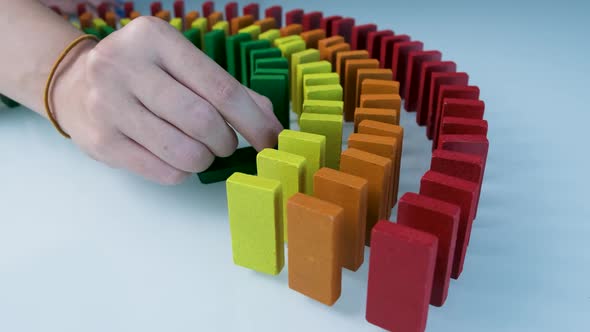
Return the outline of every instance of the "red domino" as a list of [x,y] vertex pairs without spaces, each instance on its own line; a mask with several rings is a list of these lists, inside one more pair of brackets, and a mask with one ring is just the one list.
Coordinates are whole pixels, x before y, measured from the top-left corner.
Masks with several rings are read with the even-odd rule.
[[483,163],[482,176],[485,171],[485,167],[489,146],[489,142],[486,136],[480,135],[441,135],[439,137],[438,148],[445,150],[458,152],[476,155],[482,157]]
[[265,17],[267,18],[271,17],[274,18],[278,29],[282,27],[282,7],[280,6],[273,6],[268,8],[265,11]]
[[176,0],[173,4],[174,16],[178,18],[183,18],[184,16],[184,0]]
[[[227,22],[231,22],[232,19],[238,17],[238,6],[237,2],[229,2],[231,3],[227,3],[224,9],[225,13],[225,17],[227,21]],[[204,8],[205,4],[203,4],[203,9],[206,9]]]
[[393,56],[394,48],[397,43],[408,42],[411,38],[407,35],[396,35],[392,36],[385,37],[381,40],[381,44],[380,51],[381,51],[380,58],[380,67],[383,68],[391,69],[392,65],[392,60]]
[[377,26],[374,24],[366,24],[362,25],[354,26],[352,30],[351,41],[351,50],[367,50],[367,42],[368,34],[377,30]]
[[320,29],[323,16],[323,13],[318,11],[313,11],[315,12],[310,12],[303,15],[302,23],[303,29],[303,31],[309,31],[317,29]]
[[406,81],[407,83],[404,90],[404,94],[405,102],[404,106],[406,110],[411,112],[416,110],[419,89],[420,73],[422,63],[430,61],[440,61],[442,57],[441,51],[413,51],[408,54],[408,59],[406,75]]
[[302,24],[303,22],[304,11],[301,9],[294,9],[285,13],[286,26],[293,24]]
[[[96,8],[96,9],[98,16],[104,20],[105,20],[106,16],[106,12],[109,10],[110,6],[108,2],[101,2]],[[153,5],[156,4],[156,3],[160,5],[160,10],[161,8],[161,3],[159,2],[155,2],[151,4]]]
[[438,239],[431,234],[402,225],[383,220],[378,222],[374,227],[372,231],[371,251],[369,267],[366,314],[367,321],[384,329],[391,331],[424,332],[426,326],[428,311],[428,306],[432,289],[434,272],[436,262]]
[[62,12],[59,6],[50,6],[49,8],[55,12],[57,14],[61,16],[62,14]]
[[461,210],[459,218],[456,245],[451,274],[451,278],[458,279],[463,269],[466,252],[470,237],[476,206],[478,187],[477,183],[468,181],[441,173],[433,171],[429,171],[421,178],[420,190],[420,194],[459,206]]
[[386,37],[393,36],[394,32],[391,30],[383,30],[381,31],[374,31],[369,33],[367,39],[367,50],[372,58],[379,60],[381,53],[381,41]]
[[442,105],[444,98],[456,98],[465,99],[478,100],[480,91],[477,86],[468,86],[446,85],[441,85],[438,93],[437,102],[433,106],[434,115],[432,116],[433,121],[429,123],[427,133],[430,134],[433,139],[433,145],[435,148],[438,144],[439,129],[441,121]]
[[[156,16],[155,15],[162,10],[162,3],[159,1],[155,1],[150,4],[150,11],[152,16]],[[106,14],[106,9],[105,12]],[[100,16],[100,13],[99,14]]]
[[423,43],[419,41],[408,41],[408,42],[395,43],[392,60],[392,64],[393,80],[400,82],[400,92],[403,92],[406,85],[406,76],[408,61],[408,56],[410,52],[415,51],[423,51]]
[[476,183],[478,185],[478,189],[476,201],[476,206],[474,214],[474,219],[476,218],[479,199],[483,178],[485,160],[480,156],[457,152],[438,149],[432,152],[430,170],[456,177],[468,181]]
[[420,126],[424,126],[427,124],[428,108],[428,104],[430,96],[430,91],[432,74],[436,72],[456,72],[456,64],[451,61],[429,61],[423,63],[420,72],[419,88],[416,112],[416,121]]
[[434,72],[431,76],[431,81],[430,85],[428,102],[426,106],[427,112],[427,117],[426,121],[427,127],[427,135],[429,139],[432,139],[432,135],[431,131],[436,119],[436,113],[439,100],[438,98],[441,86],[445,85],[462,86],[468,86],[469,77],[467,73],[461,72]]
[[251,15],[253,16],[255,20],[259,20],[259,5],[256,3],[251,3],[243,7],[243,15]]
[[[214,12],[215,12],[215,3],[212,1],[207,1],[202,4],[202,11],[203,17],[207,18],[208,17]],[[226,13],[227,11],[227,6],[232,5],[230,4],[235,4],[235,16],[233,17],[237,17],[237,3],[228,3],[226,6]],[[230,19],[228,19],[228,22],[230,22]]]
[[440,128],[440,135],[482,135],[487,136],[488,124],[486,120],[473,119],[469,119],[456,117],[443,117]]
[[332,35],[339,35],[343,37],[346,43],[351,43],[352,37],[352,30],[355,25],[355,18],[341,18],[343,19],[336,20],[332,22]]
[[443,118],[447,116],[452,117],[457,117],[473,119],[483,119],[485,108],[485,104],[483,101],[479,100],[459,99],[455,98],[445,98],[443,102],[441,115]]
[[124,9],[125,17],[129,17],[132,11],[133,13],[134,9],[134,2],[132,1],[128,1],[124,3]]
[[83,14],[87,11],[86,4],[84,3],[80,3],[78,4],[77,5],[77,12],[78,16],[81,16]]
[[436,236],[439,240],[438,245],[436,262],[433,285],[431,294],[430,303],[435,306],[442,306],[447,297],[455,249],[457,234],[460,212],[459,206],[425,196],[413,193],[407,193],[399,200],[397,222],[403,225],[409,226]]
[[326,37],[331,37],[333,34],[333,29],[332,27],[334,22],[338,20],[342,19],[342,16],[330,16],[328,17],[323,17],[320,24],[320,28],[324,30],[326,33]]

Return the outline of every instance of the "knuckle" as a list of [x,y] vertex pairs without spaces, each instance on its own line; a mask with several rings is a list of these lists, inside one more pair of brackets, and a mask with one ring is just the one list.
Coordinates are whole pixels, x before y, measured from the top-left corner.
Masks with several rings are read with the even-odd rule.
[[135,37],[140,36],[149,36],[160,29],[163,22],[164,21],[156,17],[148,16],[141,16],[131,21],[126,27],[126,30]]
[[195,172],[200,172],[206,169],[213,161],[213,156],[205,147],[200,144],[196,142],[189,142],[189,143],[178,145],[177,149],[174,149],[172,158],[179,167],[185,170]]
[[111,135],[105,131],[96,129],[88,132],[87,139],[87,148],[88,152],[94,159],[98,159],[102,160],[105,159],[111,149],[110,148],[112,141]]
[[239,82],[233,79],[228,79],[218,85],[219,87],[217,91],[217,98],[221,104],[225,104],[230,103],[239,95],[243,88]]
[[191,136],[197,139],[203,139],[209,136],[212,131],[219,129],[219,123],[220,118],[216,110],[211,105],[207,105],[198,108],[196,114],[195,124],[192,128]]
[[157,180],[160,184],[165,185],[175,185],[183,183],[189,176],[189,173],[184,172],[176,169],[174,169],[167,171],[163,172],[157,176]]

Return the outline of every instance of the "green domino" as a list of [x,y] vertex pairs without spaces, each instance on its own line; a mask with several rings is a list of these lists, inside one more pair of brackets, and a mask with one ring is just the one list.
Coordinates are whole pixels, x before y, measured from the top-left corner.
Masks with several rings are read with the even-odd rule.
[[338,170],[342,145],[342,134],[343,118],[341,115],[329,114],[325,114],[303,113],[300,118],[300,125],[301,131],[326,136],[326,167],[332,168]]
[[256,63],[259,59],[270,58],[279,58],[281,57],[281,53],[279,49],[278,48],[270,47],[272,48],[258,49],[251,51],[250,56],[250,74],[255,73],[256,67]]
[[214,30],[219,30],[223,31],[225,36],[227,37],[229,34],[229,23],[226,21],[220,21],[213,25],[211,29]]
[[292,41],[303,40],[301,36],[297,35],[291,35],[289,36],[288,36],[277,38],[274,41],[274,45],[277,47],[281,45],[282,44],[292,42]]
[[230,177],[234,172],[240,172],[250,174],[256,174],[256,157],[257,151],[252,147],[238,148],[230,157],[216,157],[213,163],[208,169],[198,174],[200,182],[204,184],[209,184],[224,181]]
[[[288,70],[284,69],[262,68],[257,70],[255,73],[257,75],[279,75],[285,77],[287,83],[289,82],[289,74]],[[285,95],[287,95],[288,97],[289,92],[289,88],[288,84],[287,85],[285,91]],[[286,108],[289,109],[289,101],[285,99]]]
[[105,38],[112,33],[115,32],[115,29],[108,25],[104,25],[99,28],[99,32],[101,36],[100,38],[103,39]]
[[292,54],[294,54],[305,50],[306,49],[306,45],[304,41],[302,40],[298,40],[294,41],[278,45],[277,47],[281,50],[283,57],[287,58],[288,62],[289,61],[290,63]]
[[280,151],[284,151],[304,157],[307,160],[305,193],[309,195],[313,195],[313,178],[316,171],[325,166],[326,140],[325,136],[293,130],[284,130],[279,134],[278,141],[278,148]]
[[280,57],[278,58],[270,58],[258,59],[255,64],[255,72],[260,69],[266,69],[264,68],[273,69],[284,69],[288,70],[288,64],[287,59]]
[[274,45],[274,41],[279,38],[280,38],[280,30],[278,29],[270,29],[265,32],[261,33],[258,38],[268,40]]
[[7,107],[12,108],[16,107],[20,105],[19,103],[1,94],[0,95],[0,101],[7,106]]
[[303,99],[303,81],[304,75],[310,74],[321,73],[327,73],[331,72],[332,67],[330,62],[323,60],[325,61],[312,62],[308,63],[300,64],[296,66],[296,76],[294,85],[292,86],[295,92],[292,104],[293,104],[293,110],[296,114],[300,115],[301,114]]
[[208,30],[208,19],[202,17],[195,19],[191,25],[191,28],[195,28],[199,30],[200,33],[201,45],[205,45],[204,38],[205,34]]
[[302,113],[330,114],[333,114],[342,116],[343,112],[343,101],[325,100],[311,100],[307,99],[309,100],[304,100],[303,105]]
[[200,30],[196,28],[192,28],[187,30],[183,33],[185,37],[186,38],[196,47],[200,49],[202,49],[201,40],[200,36],[201,36]]
[[250,41],[243,42],[240,44],[241,76],[241,81],[244,86],[249,86],[250,72],[250,55],[253,50],[258,49],[270,48],[270,42],[267,40],[252,40]]
[[308,74],[304,76],[303,81],[303,86],[329,85],[336,84],[340,84],[340,79],[338,73],[321,73],[319,74]]
[[343,92],[342,88],[340,84],[333,84],[331,85],[304,86],[304,100],[325,100],[342,101],[343,96]]
[[[290,65],[291,86],[294,87],[296,86],[296,81],[297,73],[296,69],[298,65],[307,63],[316,62],[320,61],[320,52],[315,49],[307,49],[307,50],[293,54],[292,55]],[[295,89],[291,89],[290,99],[295,101]]]
[[287,98],[288,84],[288,76],[284,75],[278,75],[258,74],[259,73],[252,75],[250,85],[251,89],[269,98],[273,106],[273,111],[283,128],[289,128],[290,126],[288,96]]
[[94,28],[84,28],[83,30],[85,34],[90,34],[95,36],[100,39],[102,38],[102,33],[98,30]]
[[295,194],[299,192],[305,192],[307,160],[301,156],[287,152],[273,149],[263,149],[257,156],[257,166],[258,176],[279,181],[282,186],[282,200],[283,220],[284,238],[286,243],[287,235],[287,201]]
[[241,82],[241,72],[240,47],[240,43],[252,40],[250,34],[235,34],[226,38],[226,47],[227,69],[228,73]]
[[233,261],[237,265],[260,272],[275,275],[280,273],[284,265],[284,252],[281,183],[276,180],[239,173],[235,173],[228,180],[226,184],[229,220],[232,246]]
[[227,62],[226,57],[226,53],[225,46],[226,48],[225,39],[225,34],[223,30],[213,30],[205,34],[205,53],[219,65],[225,68]]
[[253,41],[254,40],[258,40],[261,32],[260,26],[258,25],[254,25],[254,24],[247,27],[243,28],[238,31],[238,33],[247,33],[251,35]]

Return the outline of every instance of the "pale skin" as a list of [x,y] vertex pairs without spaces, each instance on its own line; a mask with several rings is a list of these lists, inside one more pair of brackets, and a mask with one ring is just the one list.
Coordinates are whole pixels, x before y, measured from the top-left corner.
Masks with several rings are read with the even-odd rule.
[[[58,123],[71,137],[73,142],[91,157],[112,167],[126,169],[161,184],[175,184],[183,182],[190,174],[205,170],[217,156],[229,156],[235,151],[237,144],[236,130],[257,150],[275,146],[282,127],[274,115],[268,99],[244,87],[167,23],[155,17],[141,17],[99,42],[84,41],[71,51],[59,68],[51,92],[51,106]],[[53,64],[62,50],[82,33],[39,1],[33,0],[0,0],[1,39],[5,46],[0,54],[0,92],[46,117],[42,98],[47,77]],[[50,5],[58,4],[64,10],[74,10],[76,1],[45,0]]]

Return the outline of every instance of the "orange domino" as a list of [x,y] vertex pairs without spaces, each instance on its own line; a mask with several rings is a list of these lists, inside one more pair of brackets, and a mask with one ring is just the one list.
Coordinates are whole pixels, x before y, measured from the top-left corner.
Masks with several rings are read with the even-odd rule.
[[114,29],[118,28],[117,27],[117,22],[116,24],[117,18],[116,13],[112,11],[108,11],[105,15],[105,21],[107,24],[108,25]]
[[326,57],[325,49],[332,46],[339,44],[344,43],[344,38],[341,36],[335,35],[337,36],[333,36],[319,40],[318,43],[318,48],[317,48],[320,52],[320,59],[323,60],[330,60],[328,59],[330,58]]
[[358,132],[358,127],[360,123],[364,120],[372,120],[395,125],[399,125],[399,111],[391,109],[385,108],[372,108],[360,107],[355,110],[354,125],[354,133]]
[[160,10],[155,16],[167,22],[169,22],[171,18],[171,16],[170,11],[166,10]]
[[93,27],[93,17],[92,13],[88,12],[85,12],[81,15],[79,17],[80,25],[82,29],[91,28]]
[[223,13],[218,11],[212,13],[207,17],[208,23],[208,28],[210,31],[212,27],[217,23],[221,21],[223,21]]
[[396,157],[397,164],[393,166],[398,175],[395,182],[394,192],[391,203],[391,208],[393,208],[397,202],[397,198],[399,190],[399,177],[401,169],[401,159],[403,151],[403,142],[404,130],[402,126],[371,120],[362,120],[358,126],[358,133],[391,137],[396,138],[399,145],[397,152],[397,159]]
[[368,59],[370,54],[365,50],[357,50],[355,51],[344,51],[336,53],[336,64],[335,68],[340,78],[340,83],[344,88],[344,81],[345,65],[347,61],[355,59]]
[[262,33],[267,31],[271,29],[276,29],[277,27],[276,21],[275,18],[271,17],[267,17],[267,18],[262,19],[255,22],[254,24],[260,26],[261,32]]
[[[399,175],[396,171],[397,160],[399,147],[399,143],[396,138],[376,135],[354,133],[349,136],[348,143],[348,147],[361,150],[381,156],[390,160],[392,166],[390,169],[389,180],[385,203],[387,207],[391,206],[390,202],[397,199],[396,195],[394,195],[394,190],[399,179]],[[391,215],[391,208],[386,208],[386,216],[388,220]]]
[[368,192],[368,183],[366,179],[328,168],[322,168],[314,174],[314,195],[318,198],[338,205],[343,208],[343,217],[341,258],[341,262],[343,267],[352,271],[356,271],[363,264],[364,258],[364,248]]
[[328,47],[324,49],[325,55],[328,61],[332,62],[332,71],[336,71],[337,55],[338,53],[343,52],[350,51],[350,44],[346,43],[342,43]]
[[391,69],[372,68],[368,69],[359,69],[357,73],[356,89],[355,96],[355,107],[360,106],[360,97],[362,88],[362,84],[364,80],[368,79],[387,80],[392,80],[392,73]]
[[200,15],[198,11],[191,11],[185,15],[184,20],[184,29],[186,30],[191,29],[192,24],[196,19],[200,17]]
[[313,29],[315,30],[310,30],[302,33],[300,34],[306,44],[306,48],[312,48],[317,49],[319,40],[325,39],[326,38],[326,34],[325,30],[321,29]]
[[301,193],[297,193],[289,199],[287,204],[289,252],[288,259],[288,276],[290,288],[329,306],[333,305],[340,296],[341,290],[341,275],[342,271],[340,258],[341,238],[341,231],[343,219],[343,209],[339,206]]
[[356,106],[356,93],[357,89],[356,85],[358,72],[361,69],[377,69],[379,66],[379,61],[375,59],[357,59],[346,61],[344,76],[344,105],[344,119],[349,122],[354,120],[354,113]]
[[360,100],[360,107],[365,108],[379,108],[392,109],[397,112],[397,123],[394,124],[399,124],[400,117],[401,101],[399,94],[375,94],[371,95],[361,95]]
[[141,16],[141,13],[137,11],[133,11],[129,14],[129,18],[132,20],[133,20]]
[[236,34],[241,29],[251,25],[255,22],[254,17],[251,15],[245,15],[243,16],[232,18],[230,23],[231,31],[232,34]]
[[299,35],[303,32],[303,28],[301,24],[294,23],[286,26],[280,29],[280,37],[284,37],[292,35]]
[[400,86],[399,82],[391,80],[369,79],[364,79],[361,84],[361,94],[399,94],[399,86]]
[[371,230],[378,220],[385,219],[390,202],[386,201],[390,174],[392,165],[390,160],[375,154],[352,148],[348,148],[341,155],[340,171],[363,178],[368,181],[368,196],[367,215],[365,233],[365,245],[370,245]]

